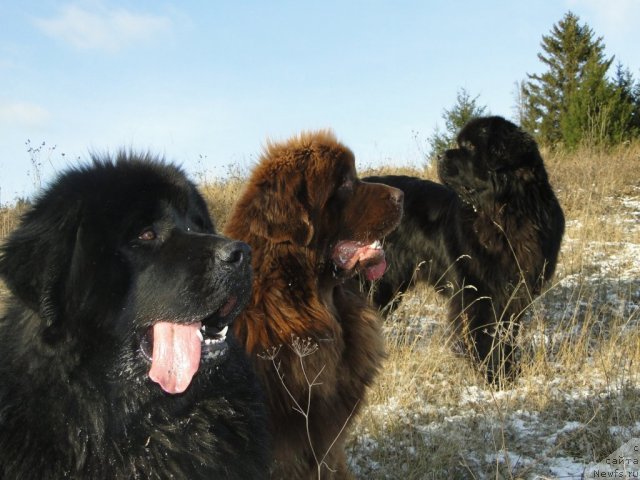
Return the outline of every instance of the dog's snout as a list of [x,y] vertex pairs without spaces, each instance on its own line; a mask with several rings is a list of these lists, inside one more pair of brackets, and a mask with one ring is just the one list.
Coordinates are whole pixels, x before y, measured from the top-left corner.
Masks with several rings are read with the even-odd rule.
[[394,203],[399,204],[403,204],[404,200],[404,192],[401,190],[396,188],[392,188],[389,197]]
[[229,265],[239,265],[250,257],[250,247],[246,243],[238,241],[231,241],[217,249],[215,254],[217,259]]

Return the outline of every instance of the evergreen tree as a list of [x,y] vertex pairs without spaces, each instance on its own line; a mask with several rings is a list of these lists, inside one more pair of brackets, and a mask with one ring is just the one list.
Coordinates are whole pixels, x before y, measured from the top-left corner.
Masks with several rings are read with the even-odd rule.
[[622,66],[618,64],[614,79],[610,80],[605,76],[611,62],[601,64],[592,59],[586,66],[584,75],[571,97],[568,112],[562,119],[561,126],[564,142],[567,147],[573,148],[581,144],[605,146],[621,143],[638,135],[638,128],[634,123],[637,119],[637,106],[633,93],[634,81],[629,71],[623,70]]
[[471,119],[485,114],[486,106],[482,106],[478,104],[479,95],[472,98],[465,88],[460,88],[457,93],[455,105],[450,110],[444,109],[442,116],[445,122],[445,131],[443,132],[436,126],[435,131],[428,141],[430,148],[428,156],[431,159],[437,158],[446,150],[452,147],[455,143],[455,139],[460,129]]
[[636,136],[640,136],[640,81],[635,83],[632,95],[634,108],[633,119],[632,124],[636,130]]
[[604,54],[604,45],[601,37],[595,38],[592,30],[586,25],[580,25],[578,16],[569,11],[552,29],[550,35],[543,35],[541,46],[544,52],[538,54],[538,58],[547,67],[547,71],[541,74],[527,74],[528,80],[523,83],[521,93],[524,100],[524,112],[520,112],[523,127],[536,135],[542,143],[553,145],[562,142],[562,119],[568,112],[572,97],[586,73],[587,65],[592,74],[600,74],[603,67],[605,73],[612,60],[606,60]]
[[636,82],[628,68],[625,69],[621,63],[616,64],[616,72],[613,80],[614,84],[619,91],[622,102],[630,104],[631,116],[628,123],[628,129],[631,137],[636,137],[640,136],[640,82]]
[[599,145],[609,143],[609,133],[612,127],[611,122],[616,101],[616,91],[606,78],[606,73],[610,65],[609,63],[601,64],[593,58],[587,62],[583,71],[583,76],[577,84],[575,90],[569,95],[566,110],[560,118],[560,130],[564,145],[568,148],[574,148],[583,143],[590,145]]

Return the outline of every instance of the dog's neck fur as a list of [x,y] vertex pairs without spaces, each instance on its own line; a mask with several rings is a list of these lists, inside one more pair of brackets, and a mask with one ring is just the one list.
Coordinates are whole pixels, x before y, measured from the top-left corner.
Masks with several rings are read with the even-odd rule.
[[[261,354],[270,347],[290,344],[292,336],[307,337],[311,331],[321,338],[334,335],[334,331],[339,328],[338,314],[334,304],[334,291],[336,282],[325,269],[330,268],[328,264],[319,258],[323,255],[314,248],[300,246],[288,242],[272,243],[264,239],[253,238],[248,240],[253,247],[254,286],[252,300],[246,309],[234,322],[234,330],[247,349],[254,354]],[[307,283],[300,284],[300,279],[306,279]]]

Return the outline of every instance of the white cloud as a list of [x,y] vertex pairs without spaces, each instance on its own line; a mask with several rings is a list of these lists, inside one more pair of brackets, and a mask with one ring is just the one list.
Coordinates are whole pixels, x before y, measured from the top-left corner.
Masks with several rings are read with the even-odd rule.
[[47,19],[35,19],[34,23],[41,31],[50,36],[66,42],[79,49],[90,50],[104,50],[112,52],[120,50],[131,44],[148,40],[157,35],[168,31],[171,26],[171,20],[165,17],[146,14],[134,13],[121,8],[107,8],[103,6],[97,5],[92,10],[71,4],[62,8],[58,15]]
[[37,105],[23,102],[12,102],[10,103],[0,103],[0,125],[5,125],[13,127],[19,126],[24,127],[38,127],[46,124],[51,116],[47,110]]

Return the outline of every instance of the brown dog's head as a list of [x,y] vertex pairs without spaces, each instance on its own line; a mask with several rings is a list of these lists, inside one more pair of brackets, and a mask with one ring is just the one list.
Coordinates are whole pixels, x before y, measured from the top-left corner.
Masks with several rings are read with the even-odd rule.
[[399,190],[385,185],[362,182],[357,176],[353,152],[342,145],[329,130],[302,134],[283,143],[269,143],[258,165],[250,177],[247,188],[237,204],[226,231],[232,237],[248,241],[252,244],[285,244],[304,249],[314,256],[319,273],[329,265],[329,270],[338,277],[347,277],[362,269],[371,280],[381,276],[386,266],[380,240],[398,225],[403,212],[403,193]]

